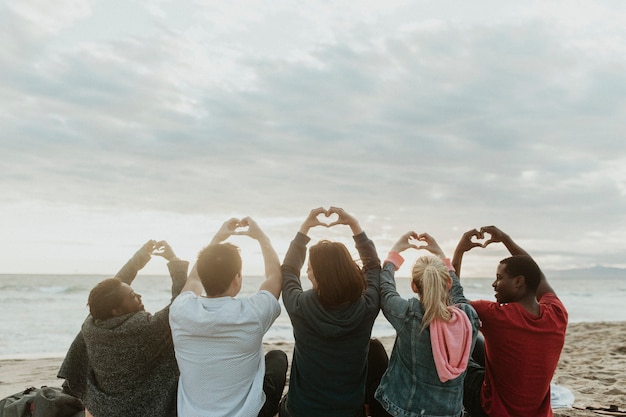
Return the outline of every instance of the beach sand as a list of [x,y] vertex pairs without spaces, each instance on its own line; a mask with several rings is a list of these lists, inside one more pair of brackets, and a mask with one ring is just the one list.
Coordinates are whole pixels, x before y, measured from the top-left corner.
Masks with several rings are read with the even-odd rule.
[[[554,409],[555,416],[564,417],[597,416],[602,414],[584,409],[589,406],[604,408],[614,405],[626,411],[626,322],[598,322],[596,323],[572,323],[568,327],[565,345],[553,382],[571,390],[575,397],[574,408]],[[63,357],[43,358],[10,358],[0,359],[0,398],[19,392],[30,386],[39,387],[44,386],[61,386],[63,381],[55,377]],[[293,345],[290,341],[265,344],[265,349],[283,349],[291,360]],[[393,345],[394,337],[379,338],[390,354]]]

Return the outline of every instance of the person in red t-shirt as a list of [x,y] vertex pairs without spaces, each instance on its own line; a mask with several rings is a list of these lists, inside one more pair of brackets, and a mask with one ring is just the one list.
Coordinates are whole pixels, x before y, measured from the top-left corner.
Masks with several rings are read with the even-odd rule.
[[[463,254],[475,247],[485,247],[491,243],[502,242],[512,256],[500,261],[493,284],[496,301],[479,300],[471,302],[481,321],[481,331],[484,337],[484,356],[470,362],[464,386],[464,408],[473,417],[549,417],[553,415],[550,403],[550,383],[557,365],[564,342],[568,316],[566,309],[558,298],[539,267],[529,255],[506,234],[494,226],[484,226],[480,230],[472,229],[463,234],[454,253],[452,264],[459,277]],[[482,244],[471,239],[484,239],[486,234],[491,237]],[[474,353],[483,352],[479,347]],[[484,366],[479,364],[484,358]]]

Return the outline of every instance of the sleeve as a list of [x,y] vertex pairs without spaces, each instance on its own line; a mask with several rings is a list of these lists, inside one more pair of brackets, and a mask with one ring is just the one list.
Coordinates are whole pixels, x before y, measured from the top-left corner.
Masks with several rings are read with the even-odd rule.
[[281,267],[283,276],[282,293],[282,298],[287,312],[291,312],[297,309],[299,298],[303,291],[300,280],[300,274],[306,255],[306,246],[311,239],[307,236],[299,232],[291,243],[285,256],[284,262]]
[[132,258],[128,260],[126,264],[119,270],[115,276],[122,280],[125,284],[131,284],[135,278],[139,270],[141,270],[148,263],[152,256],[142,248],[134,254]]
[[62,385],[64,392],[78,398],[83,399],[87,389],[87,375],[89,371],[89,361],[86,344],[82,332],[79,332],[70,346],[66,355],[58,372],[57,377],[65,380]]
[[381,307],[384,315],[397,332],[402,329],[406,321],[407,314],[409,307],[409,302],[400,296],[396,289],[396,285],[394,277],[395,273],[395,265],[389,262],[386,262],[383,267],[380,276],[380,297]]
[[369,304],[378,311],[380,304],[380,296],[379,292],[381,267],[379,258],[373,241],[367,237],[364,231],[358,235],[354,236],[354,240],[363,266],[363,270],[367,284],[365,296]]
[[549,292],[543,294],[541,298],[539,299],[539,303],[546,308],[552,310],[553,314],[560,317],[566,322],[568,321],[568,313],[565,307],[562,302],[555,293]]
[[498,305],[498,303],[490,301],[484,300],[477,300],[469,302],[469,303],[474,309],[478,315],[482,327],[487,323],[493,322],[492,318],[494,317],[494,310]]
[[266,290],[262,290],[253,296],[249,298],[250,301],[259,314],[260,323],[264,333],[268,331],[276,319],[280,314],[280,305],[278,301],[272,293]]
[[469,300],[464,296],[464,290],[460,282],[459,278],[454,271],[455,270],[450,270],[449,272],[452,279],[452,286],[449,292],[452,300],[453,304],[457,304],[464,303],[469,304]]
[[170,303],[162,309],[149,318],[150,325],[153,326],[156,332],[164,331],[166,328],[169,332],[169,313],[171,304],[176,298],[185,284],[187,276],[187,271],[189,263],[186,261],[176,260],[168,262],[168,267],[172,280],[172,297]]
[[186,282],[188,270],[189,262],[187,261],[177,259],[171,261],[167,264],[170,274],[172,281],[172,286],[171,290],[172,296],[171,300],[173,301],[180,293]]

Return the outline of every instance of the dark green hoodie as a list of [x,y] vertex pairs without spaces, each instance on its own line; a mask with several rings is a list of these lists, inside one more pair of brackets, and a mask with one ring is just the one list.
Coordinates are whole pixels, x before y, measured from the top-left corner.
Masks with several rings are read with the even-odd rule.
[[367,288],[359,300],[349,305],[331,309],[322,306],[315,291],[311,290],[303,291],[299,277],[306,255],[306,246],[311,238],[299,232],[291,243],[282,266],[283,276],[282,298],[293,325],[295,342],[287,399],[287,406],[293,415],[299,417],[345,417],[362,416],[364,408],[368,349],[372,327],[380,309],[379,292],[380,262],[374,244],[364,232],[353,237],[363,265]]

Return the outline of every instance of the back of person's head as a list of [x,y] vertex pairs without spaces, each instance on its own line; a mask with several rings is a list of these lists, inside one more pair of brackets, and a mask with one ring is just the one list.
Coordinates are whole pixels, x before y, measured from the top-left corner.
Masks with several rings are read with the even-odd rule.
[[516,255],[504,259],[499,262],[505,266],[505,271],[509,276],[514,277],[521,275],[524,276],[527,289],[532,292],[536,292],[541,280],[542,273],[540,268],[534,260],[529,255]]
[[113,310],[119,307],[123,301],[120,295],[120,289],[123,282],[118,278],[110,278],[102,281],[95,286],[90,292],[88,299],[88,304],[91,316],[96,319],[105,320],[114,316]]
[[317,285],[317,293],[320,301],[324,307],[331,308],[356,302],[362,295],[367,286],[361,269],[352,258],[347,248],[342,243],[323,240],[309,248],[310,263]]
[[242,265],[242,260],[238,247],[227,242],[205,247],[199,254],[197,261],[197,271],[207,296],[218,296],[225,293],[228,289],[236,276],[241,273]]
[[449,291],[451,287],[451,278],[448,269],[442,260],[434,256],[422,256],[417,259],[414,264],[412,270],[412,280],[418,295],[424,307],[424,316],[422,322],[422,329],[428,327],[431,322],[436,319],[445,321],[449,321],[452,316],[448,308],[450,301]]

